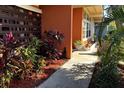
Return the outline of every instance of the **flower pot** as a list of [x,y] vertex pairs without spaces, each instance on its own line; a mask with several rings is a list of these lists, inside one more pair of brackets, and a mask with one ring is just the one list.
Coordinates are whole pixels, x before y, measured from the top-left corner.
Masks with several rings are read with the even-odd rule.
[[83,46],[81,45],[77,45],[75,46],[77,50],[82,50]]

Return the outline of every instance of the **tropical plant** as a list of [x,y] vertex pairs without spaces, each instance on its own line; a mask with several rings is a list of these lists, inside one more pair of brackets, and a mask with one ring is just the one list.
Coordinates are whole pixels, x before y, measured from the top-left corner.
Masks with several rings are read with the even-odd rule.
[[8,87],[12,77],[13,77],[13,74],[9,68],[8,62],[9,63],[11,58],[14,56],[15,56],[14,53],[14,49],[18,46],[17,43],[14,38],[12,32],[9,33],[7,33],[3,39],[0,39],[0,56],[1,54],[0,59],[1,63],[0,72],[0,87]]
[[35,48],[31,48],[29,45],[29,47],[23,48],[21,50],[22,56],[24,60],[29,60],[30,59],[31,60],[34,65],[36,61],[36,57],[37,59],[38,55],[36,55],[37,52]]
[[30,46],[28,47],[35,48],[37,51],[39,49],[41,45],[41,41],[36,37],[33,37],[30,41],[28,45]]
[[42,56],[41,56],[38,61],[37,66],[38,69],[37,70],[38,72],[43,73],[45,71],[41,70],[41,69],[46,66],[46,62],[44,57]]
[[83,46],[81,40],[76,40],[74,43],[74,47],[79,50],[82,50],[83,48]]
[[3,70],[5,71],[1,71],[0,74],[0,88],[5,88],[9,87],[9,85],[13,75],[13,73],[12,73],[8,70]]
[[10,82],[13,78],[16,79],[24,79],[30,76],[33,71],[42,70],[40,69],[41,67],[39,66],[44,66],[45,62],[44,58],[42,56],[42,60],[38,61],[39,57],[36,53],[37,53],[38,49],[40,46],[40,41],[35,37],[31,39],[33,40],[28,43],[23,42],[23,46],[21,42],[18,42],[18,40],[14,39],[14,37],[11,31],[10,33],[9,33],[7,33],[3,39],[0,39],[0,87],[9,87]]
[[41,50],[41,55],[49,59],[60,59],[62,56],[62,52],[60,52],[57,48],[57,44],[58,44],[62,42],[64,38],[63,34],[58,32],[52,31],[45,31],[45,35],[44,33],[45,37],[45,38],[46,39],[42,40],[41,45],[40,52]]
[[14,59],[10,59],[12,60],[8,63],[8,67],[10,70],[12,74],[13,72],[13,78],[16,79],[24,79],[30,76],[32,72],[33,68],[33,65],[31,61],[29,60],[28,60],[24,62],[22,60],[20,61],[13,58]]
[[[107,19],[106,17],[100,25],[100,28],[98,36],[99,46],[98,53],[99,51],[99,56],[101,59],[101,65],[99,70],[96,75],[95,84],[96,82],[95,87],[118,87],[119,81],[119,73],[117,65],[119,61],[124,59],[124,49],[123,51],[124,47],[122,45],[124,42],[124,28],[122,22],[123,24],[124,19],[123,14],[124,16],[124,7],[122,6],[111,6],[106,10],[108,10],[108,14]],[[102,34],[104,30],[103,31],[104,27],[106,27],[110,22],[114,21],[115,21],[116,25],[116,29],[109,31],[107,33],[105,37],[102,37]]]
[[76,40],[74,43],[75,46],[82,45],[82,42],[80,40]]
[[59,41],[63,41],[64,37],[64,35],[58,31],[54,31],[50,30],[51,31],[46,31],[44,32],[47,38],[61,42]]
[[39,70],[41,65],[39,64],[41,64],[38,60],[38,59],[42,60],[40,59],[44,60],[44,57],[40,56],[37,54],[41,45],[41,44],[40,40],[36,37],[33,37],[32,39],[26,47],[21,48],[22,57],[25,61],[30,60],[31,60],[31,61],[33,65],[34,70]]

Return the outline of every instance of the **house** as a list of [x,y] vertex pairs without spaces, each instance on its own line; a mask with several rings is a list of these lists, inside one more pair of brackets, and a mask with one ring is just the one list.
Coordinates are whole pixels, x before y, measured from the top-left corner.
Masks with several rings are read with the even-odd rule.
[[[11,15],[12,13],[7,13],[9,12],[6,7],[5,9],[3,5],[4,11],[3,10],[0,12],[5,14],[7,19],[5,21],[5,18],[1,19],[1,24],[0,26],[4,26],[4,24],[10,26],[9,24],[11,21],[14,22],[12,26],[11,24],[11,27],[1,27],[2,29],[8,31],[13,30],[16,32],[23,31],[25,34],[20,33],[21,37],[27,36],[28,38],[28,32],[26,33],[27,30],[32,31],[33,29],[33,33],[37,34],[38,35],[42,35],[43,37],[43,32],[46,31],[52,30],[55,31],[59,31],[64,34],[64,41],[56,47],[61,50],[66,49],[66,56],[67,58],[71,58],[73,42],[76,40],[80,40],[84,43],[86,43],[89,41],[93,40],[94,34],[97,29],[97,24],[102,21],[103,13],[103,6],[99,5],[29,5],[18,5],[16,6],[24,9],[29,10],[28,15],[29,15],[28,17],[32,16],[34,17],[31,18],[29,18],[25,20],[22,16],[23,15],[18,15],[21,16],[20,20],[17,14],[16,14],[16,7],[12,7],[15,9],[14,13],[15,17],[12,15]],[[30,20],[33,20],[35,23],[36,24],[40,25],[40,27],[36,26],[32,27],[31,25],[29,26],[28,24],[32,24],[30,22]],[[33,15],[30,11],[33,11],[34,14],[36,17],[33,16]],[[21,12],[25,12],[24,11],[20,9],[19,11]],[[11,19],[9,15],[7,18],[8,14],[12,16]],[[7,8],[11,10],[11,7],[7,6],[9,7]],[[14,21],[12,21],[16,19],[18,20]],[[37,13],[37,14],[34,13],[35,11]],[[22,18],[23,21],[21,21]],[[17,37],[19,37],[18,34]],[[32,19],[33,18],[34,18],[34,20]],[[40,18],[39,16],[40,14]],[[6,31],[2,31],[4,32]],[[38,21],[35,21],[36,20]],[[25,24],[27,25],[24,25]],[[24,26],[21,26],[22,25]]]
[[103,15],[103,6],[99,5],[39,5],[41,6],[37,6],[42,10],[42,28],[42,32],[44,32],[46,30],[52,30],[59,31],[63,33],[64,33],[65,38],[63,43],[59,45],[59,49],[63,49],[65,46],[67,55],[66,53],[67,58],[71,58],[73,42],[76,40],[80,40],[84,43],[86,43],[90,40],[93,40],[94,36],[95,30],[97,30],[97,24],[102,21]]

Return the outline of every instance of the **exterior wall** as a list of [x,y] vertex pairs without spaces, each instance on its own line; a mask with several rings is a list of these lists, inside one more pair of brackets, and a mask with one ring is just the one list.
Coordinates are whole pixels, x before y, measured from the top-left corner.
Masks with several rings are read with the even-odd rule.
[[54,6],[50,5],[43,5],[45,6],[40,6],[40,9],[41,7],[43,13],[42,14],[42,32],[50,30],[53,30],[62,32],[64,35],[64,40],[58,47],[59,49],[63,49],[64,47],[66,48],[67,58],[71,58],[72,50],[72,27],[73,23],[72,25],[73,19],[73,9],[71,5],[52,5]]
[[82,26],[83,26],[82,22],[83,24],[82,19],[83,21],[83,8],[74,8],[73,11],[73,35],[72,33],[73,42],[72,43],[77,40],[81,40],[82,42],[83,32],[83,30],[82,32],[83,28]]

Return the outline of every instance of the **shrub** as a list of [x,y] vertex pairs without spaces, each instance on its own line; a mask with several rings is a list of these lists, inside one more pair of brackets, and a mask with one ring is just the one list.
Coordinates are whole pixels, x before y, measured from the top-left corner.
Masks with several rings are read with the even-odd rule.
[[[124,27],[122,25],[124,19],[123,14],[124,13],[123,6],[110,6],[109,11],[111,10],[112,11],[108,13],[108,18],[103,21],[100,25],[100,30],[98,34],[98,38],[100,51],[99,52],[99,56],[101,59],[101,65],[99,70],[96,75],[95,83],[95,87],[108,87],[106,88],[114,87],[118,87],[120,80],[120,75],[117,65],[120,60],[124,60],[124,54],[123,50],[124,48],[122,47],[124,42]],[[103,30],[105,26],[109,24],[111,22],[114,21],[116,24],[116,29],[111,31],[108,31],[108,32],[104,38],[102,36],[104,30]]]
[[49,31],[44,33],[45,37],[45,39],[41,42],[41,46],[40,51],[41,51],[41,55],[49,59],[60,59],[62,56],[62,52],[57,49],[57,44],[61,43],[62,42],[64,38],[63,34],[58,32],[53,31]]
[[34,70],[35,72],[41,68],[40,66],[44,66],[43,63],[43,61],[45,65],[44,58],[42,57],[41,56],[42,62],[41,61],[37,61],[40,57],[36,54],[38,50],[38,49],[40,46],[40,42],[36,37],[32,38],[32,40],[28,43],[22,42],[24,43],[20,42],[19,44],[18,40],[14,39],[14,37],[12,33],[10,32],[11,33],[7,33],[5,37],[2,39],[0,39],[0,87],[9,87],[10,82],[13,78],[18,79],[24,79],[30,76]]

